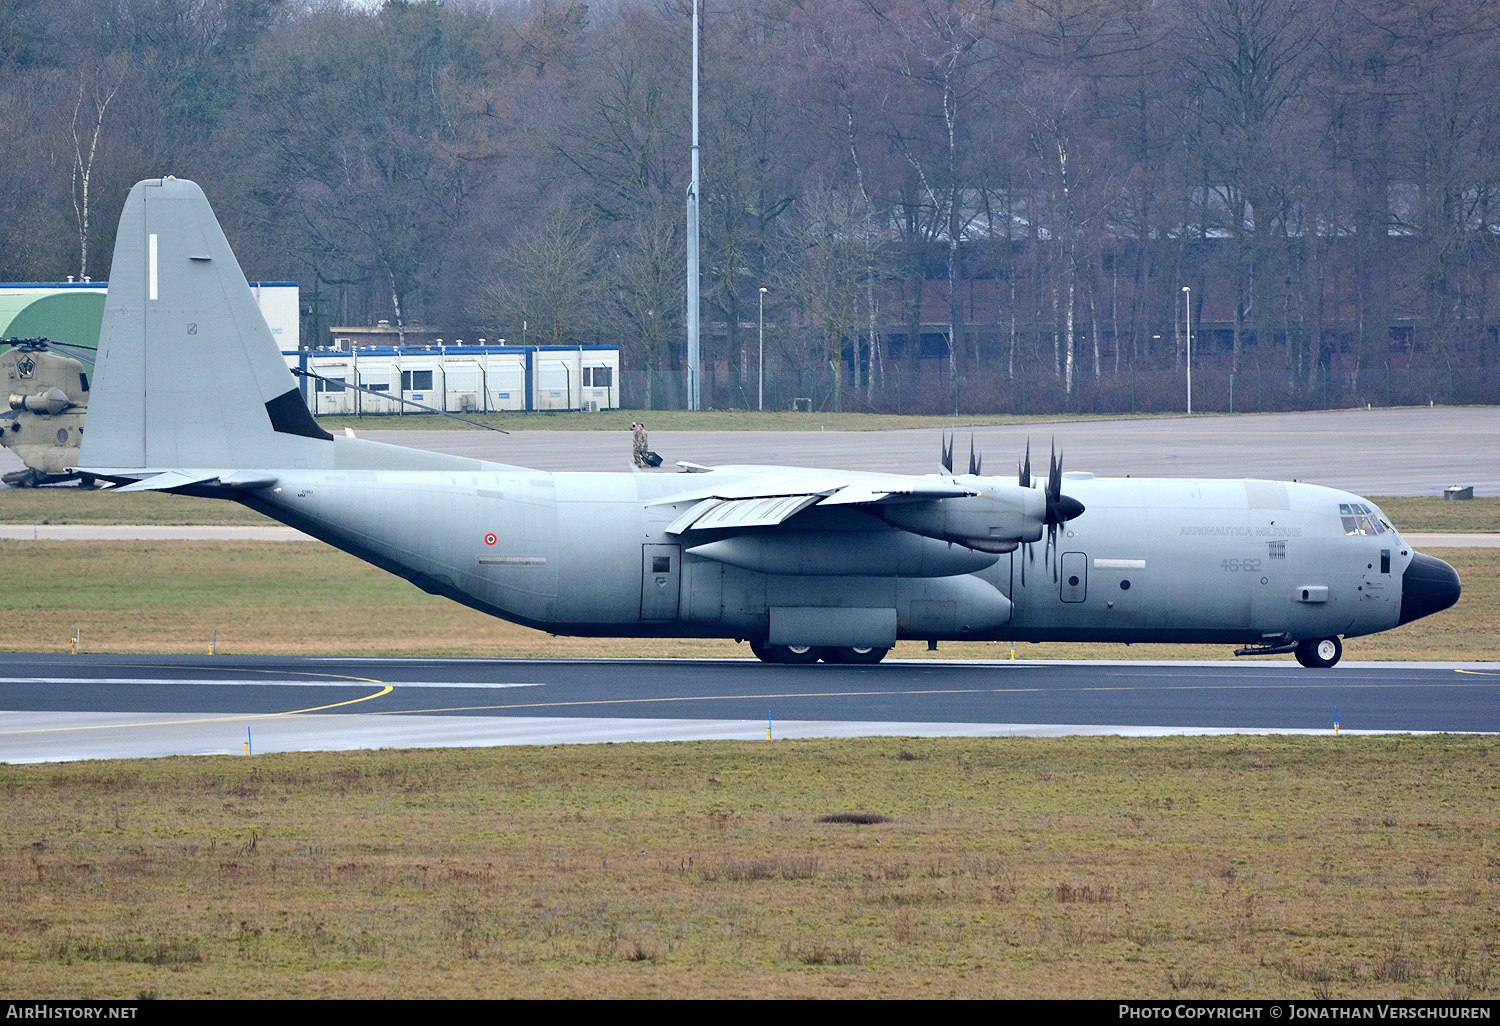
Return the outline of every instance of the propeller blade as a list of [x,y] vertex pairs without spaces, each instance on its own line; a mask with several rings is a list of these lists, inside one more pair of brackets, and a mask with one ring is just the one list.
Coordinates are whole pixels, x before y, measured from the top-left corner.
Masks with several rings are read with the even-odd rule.
[[969,474],[977,477],[980,473],[981,459],[976,456],[973,437],[971,434],[971,446],[969,460]]
[[953,468],[952,457],[952,438],[945,433],[942,440],[942,457],[941,462],[946,471],[952,473]]
[[[1051,567],[1054,582],[1060,581],[1060,545],[1058,533],[1059,525],[1080,515],[1085,511],[1084,505],[1076,499],[1062,494],[1063,455],[1057,448],[1054,436],[1049,457],[1048,477],[1045,488],[1045,536],[1042,540],[1044,561]],[[1024,463],[1018,466],[1018,483],[1023,487],[1032,487],[1029,438]],[[1035,561],[1035,543],[1025,543],[1026,557],[1021,563],[1021,583],[1024,588],[1026,563]]]
[[1061,490],[1063,467],[1063,455],[1054,449],[1049,465],[1049,478],[1046,493],[1046,510],[1044,523],[1049,526],[1049,530],[1059,524],[1075,518],[1085,511],[1084,505],[1073,497],[1062,495]]

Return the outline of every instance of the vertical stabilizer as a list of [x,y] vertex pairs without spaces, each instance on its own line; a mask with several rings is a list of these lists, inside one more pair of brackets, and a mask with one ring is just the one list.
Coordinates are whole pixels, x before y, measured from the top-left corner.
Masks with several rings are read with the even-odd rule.
[[313,420],[202,190],[193,182],[169,178],[141,181],[131,189],[120,221],[107,294],[95,381],[79,464],[94,469],[261,468],[316,466],[331,459],[332,438]]

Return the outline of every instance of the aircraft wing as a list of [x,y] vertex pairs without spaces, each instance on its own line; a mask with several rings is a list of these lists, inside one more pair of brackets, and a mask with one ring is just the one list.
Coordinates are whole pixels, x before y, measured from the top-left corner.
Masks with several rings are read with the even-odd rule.
[[679,535],[692,531],[745,529],[778,525],[812,506],[882,505],[967,497],[979,494],[977,488],[935,475],[923,477],[852,472],[842,473],[798,468],[729,466],[714,468],[692,468],[692,473],[723,474],[720,480],[658,501],[671,504],[697,500],[667,528],[667,533]]

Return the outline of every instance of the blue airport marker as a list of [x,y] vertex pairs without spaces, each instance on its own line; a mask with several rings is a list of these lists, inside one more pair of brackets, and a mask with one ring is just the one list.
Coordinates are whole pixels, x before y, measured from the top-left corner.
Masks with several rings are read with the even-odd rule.
[[768,709],[767,730],[767,739],[768,741],[772,740],[771,713]]
[[1339,725],[1337,706],[1334,706],[1334,721],[1333,725],[1334,729],[1334,735],[1337,737]]

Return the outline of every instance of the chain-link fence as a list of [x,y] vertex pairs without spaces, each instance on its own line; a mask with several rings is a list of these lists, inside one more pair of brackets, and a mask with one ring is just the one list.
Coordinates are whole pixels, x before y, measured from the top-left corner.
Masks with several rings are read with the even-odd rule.
[[[929,360],[926,367],[891,362],[875,382],[853,385],[845,373],[836,388],[830,367],[768,370],[764,377],[732,368],[703,375],[700,404],[704,409],[843,411],[900,414],[1113,415],[1186,411],[1188,400],[1185,368],[1125,367],[1094,375],[1091,370],[1076,372],[1071,386],[1048,368],[1017,368],[1014,374],[983,368],[955,380],[944,364]],[[1500,404],[1500,366],[1392,363],[1360,368],[1329,368],[1325,363],[1310,370],[1247,361],[1231,372],[1227,361],[1195,363],[1192,376],[1193,412],[1266,412],[1395,406]],[[621,406],[638,409],[686,409],[686,383],[681,373],[627,371],[621,373]]]

